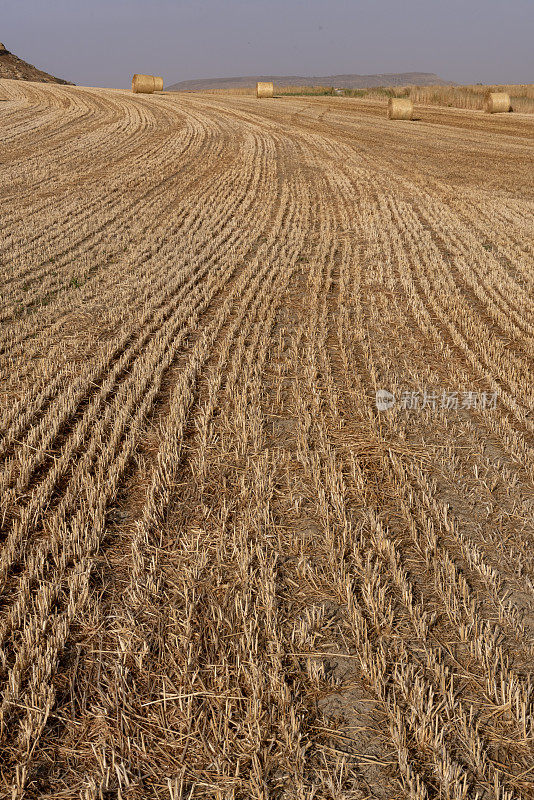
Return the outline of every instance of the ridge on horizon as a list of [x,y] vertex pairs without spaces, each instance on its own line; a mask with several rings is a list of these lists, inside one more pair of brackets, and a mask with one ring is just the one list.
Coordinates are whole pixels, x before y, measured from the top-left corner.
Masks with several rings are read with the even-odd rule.
[[426,72],[402,72],[398,73],[354,74],[348,73],[324,76],[268,75],[242,76],[185,80],[171,84],[165,88],[169,91],[244,88],[254,88],[256,82],[264,80],[271,81],[281,86],[335,86],[339,88],[371,88],[381,86],[398,86],[410,84],[419,85],[449,85],[453,82],[444,80],[434,73]]

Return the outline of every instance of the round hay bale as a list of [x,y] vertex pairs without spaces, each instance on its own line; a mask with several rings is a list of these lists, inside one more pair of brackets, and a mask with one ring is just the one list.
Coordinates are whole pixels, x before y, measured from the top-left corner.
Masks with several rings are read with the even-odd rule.
[[413,104],[411,98],[390,98],[388,104],[388,118],[396,120],[413,120]]
[[485,109],[486,113],[503,113],[511,111],[511,104],[509,94],[502,92],[488,92],[485,99]]
[[272,98],[274,95],[274,86],[272,82],[257,82],[256,89],[257,98]]
[[155,76],[154,79],[154,91],[163,91],[164,82],[163,81],[163,77],[159,76]]
[[154,76],[150,75],[138,74],[134,74],[132,81],[132,91],[135,93],[153,93],[155,90],[155,80]]

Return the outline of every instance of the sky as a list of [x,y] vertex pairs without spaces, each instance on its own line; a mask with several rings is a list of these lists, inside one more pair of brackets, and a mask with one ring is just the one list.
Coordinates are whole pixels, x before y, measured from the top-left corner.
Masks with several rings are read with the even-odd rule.
[[252,75],[325,75],[349,73],[365,74],[416,71],[437,73],[441,78],[459,83],[534,83],[534,0],[267,0],[107,0],[0,0],[0,39],[11,52],[46,71],[81,85],[128,88],[133,72],[163,75],[166,86],[187,79]]

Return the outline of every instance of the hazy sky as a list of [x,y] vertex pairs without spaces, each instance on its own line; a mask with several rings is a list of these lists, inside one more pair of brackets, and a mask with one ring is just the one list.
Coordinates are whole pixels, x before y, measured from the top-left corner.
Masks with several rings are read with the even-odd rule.
[[376,73],[410,71],[436,72],[443,78],[458,82],[511,83],[534,82],[534,0],[268,0],[71,0],[0,0],[0,39],[13,53],[49,72],[82,85],[127,87],[134,71],[163,75],[166,84],[194,78],[265,74],[325,75],[343,73]]

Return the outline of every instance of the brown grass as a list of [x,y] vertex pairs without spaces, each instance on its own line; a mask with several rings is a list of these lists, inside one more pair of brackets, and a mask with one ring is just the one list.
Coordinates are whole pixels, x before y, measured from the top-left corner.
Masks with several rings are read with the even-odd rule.
[[[415,104],[479,110],[484,110],[487,91],[509,93],[511,106],[513,111],[525,113],[534,113],[534,84],[523,85],[484,86],[480,85],[464,86],[426,86],[380,87],[365,89],[339,90],[341,95],[372,100],[387,100],[391,97],[410,97]],[[337,95],[335,87],[285,86],[276,86],[276,96],[304,96]],[[225,95],[248,96],[255,94],[255,89],[242,88],[212,90],[208,93]]]
[[415,103],[445,106],[469,109],[484,110],[487,92],[504,93],[509,94],[511,106],[513,111],[525,113],[534,113],[534,84],[529,85],[478,86],[430,87],[415,87],[411,89],[410,95]]

